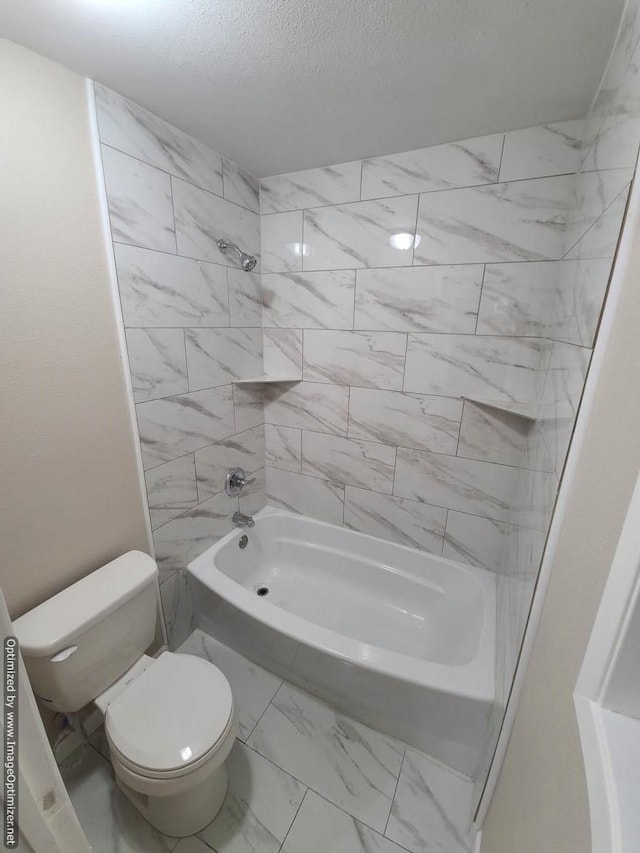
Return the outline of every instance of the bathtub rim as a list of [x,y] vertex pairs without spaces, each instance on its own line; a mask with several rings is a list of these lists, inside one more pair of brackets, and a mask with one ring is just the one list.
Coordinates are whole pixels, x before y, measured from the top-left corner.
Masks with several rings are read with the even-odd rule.
[[459,665],[444,664],[414,657],[373,645],[309,621],[258,596],[214,566],[216,554],[243,532],[236,527],[187,564],[187,572],[223,599],[252,618],[295,641],[350,664],[388,677],[483,702],[495,702],[495,643],[496,577],[492,572],[346,528],[267,505],[254,514],[257,520],[275,516],[308,522],[321,529],[337,530],[387,545],[452,566],[466,574],[474,576],[482,588],[486,614],[476,655],[468,663]]

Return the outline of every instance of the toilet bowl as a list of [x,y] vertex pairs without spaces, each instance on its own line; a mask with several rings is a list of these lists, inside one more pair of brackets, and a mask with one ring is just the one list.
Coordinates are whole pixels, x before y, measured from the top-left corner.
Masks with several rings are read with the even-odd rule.
[[193,656],[164,652],[155,659],[144,653],[155,642],[158,594],[157,565],[150,556],[134,550],[101,567],[13,622],[32,687],[41,702],[52,710],[69,714],[92,704],[102,712],[116,782],[121,791],[152,825],[167,836],[180,837],[197,833],[213,820],[222,805],[227,789],[227,774],[224,764],[235,739],[237,724],[232,691],[226,678],[212,663]]
[[152,825],[165,835],[180,837],[198,832],[211,822],[221,807],[227,790],[227,775],[224,763],[234,743],[237,727],[233,697],[227,679],[212,663],[195,657],[166,652],[155,660],[147,659],[142,672],[130,679],[125,678],[94,702],[105,714],[105,730],[115,777],[119,788]]

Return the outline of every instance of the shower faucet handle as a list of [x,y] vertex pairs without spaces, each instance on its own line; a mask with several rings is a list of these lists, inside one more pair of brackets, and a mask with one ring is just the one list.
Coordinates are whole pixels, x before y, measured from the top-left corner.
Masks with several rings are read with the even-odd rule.
[[255,482],[256,478],[246,479],[246,475],[244,469],[240,467],[234,467],[227,472],[225,483],[225,491],[227,495],[232,496],[238,495],[244,487]]

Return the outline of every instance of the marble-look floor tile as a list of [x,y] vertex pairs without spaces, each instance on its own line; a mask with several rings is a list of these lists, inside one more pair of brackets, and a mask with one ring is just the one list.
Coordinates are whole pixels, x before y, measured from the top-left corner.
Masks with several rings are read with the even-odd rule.
[[229,776],[229,789],[221,810],[212,823],[197,835],[218,853],[277,853],[292,823],[306,790],[304,785],[275,765],[240,742],[236,742],[226,762]]
[[116,267],[125,327],[212,327],[229,325],[229,305],[227,279],[227,272],[225,267],[115,243]]
[[249,745],[357,819],[380,831],[384,831],[402,760],[404,747],[396,741],[354,721],[292,686],[285,684],[280,689],[249,739]]
[[250,429],[209,445],[195,452],[195,468],[197,480],[197,488],[200,502],[224,489],[226,475],[229,469],[235,467],[242,467],[248,475],[264,466],[264,426],[260,424]]
[[95,83],[96,105],[100,138],[102,142],[164,171],[217,194],[222,196],[222,159],[216,152],[197,140],[134,103],[98,83]]
[[369,199],[492,183],[497,180],[504,135],[496,134],[364,160],[362,170],[362,199]]
[[260,275],[255,273],[250,273],[240,270],[229,268],[228,273],[230,320],[230,325],[236,327],[262,327],[262,297]]
[[302,238],[303,228],[303,215],[301,210],[292,212],[264,215],[260,216],[261,238],[262,268],[265,273],[272,273],[302,270],[304,247]]
[[406,335],[398,332],[371,332],[306,330],[304,334],[304,380],[311,382],[327,382],[335,384],[352,385],[400,390],[402,386],[406,348]]
[[262,330],[258,328],[231,328],[225,329],[185,329],[185,342],[190,392],[229,384],[235,380],[261,375],[262,371]]
[[165,837],[149,825],[116,787],[108,762],[89,746],[81,746],[60,768],[64,782],[81,825],[93,849],[102,853],[168,853],[174,849],[178,840]]
[[189,580],[186,569],[180,569],[160,584],[160,590],[162,606],[164,615],[168,642],[170,650],[175,650],[182,644],[195,628],[195,615],[189,589]]
[[459,333],[473,333],[475,329],[483,275],[483,265],[447,266],[374,269],[357,271],[354,328],[366,330]]
[[353,387],[350,392],[349,413],[349,437],[369,440],[389,444],[455,455],[462,411],[462,401],[453,398]]
[[301,472],[301,430],[277,425],[265,424],[265,464],[269,466],[299,473]]
[[302,473],[309,475],[385,493],[392,493],[396,448],[388,445],[313,432],[302,431]]
[[348,423],[348,402],[349,390],[347,386],[330,385],[322,383],[301,382],[294,385],[270,386],[265,387],[265,402],[264,415],[265,423],[330,433],[346,435]]
[[210,853],[211,848],[194,835],[180,840],[177,847],[174,849],[176,853]]
[[238,508],[237,498],[228,497],[224,492],[206,500],[187,512],[154,531],[153,538],[157,561],[160,573],[161,581],[177,570],[186,567],[189,562],[221,538],[233,528],[232,515]]
[[420,196],[418,231],[420,242],[416,245],[415,264],[449,264],[558,259],[563,255],[566,220],[573,187],[573,176],[560,176],[424,194]]
[[304,251],[303,270],[353,269],[367,267],[410,266],[413,259],[413,237],[416,223],[417,195],[409,195],[375,201],[367,201],[306,210],[304,214]]
[[137,415],[144,468],[151,468],[234,434],[233,403],[231,385],[137,404]]
[[264,328],[263,333],[263,356],[264,374],[268,376],[275,376],[296,377],[302,379],[303,344],[302,329],[284,329]]
[[178,179],[172,178],[173,200],[178,254],[237,268],[237,259],[231,254],[222,254],[217,245],[217,240],[222,239],[237,244],[242,250],[252,255],[259,256],[260,241],[259,228],[259,216],[243,207]]
[[507,523],[449,510],[444,538],[443,556],[457,561],[496,572],[500,569],[505,548],[508,528]]
[[259,179],[233,161],[227,158],[223,158],[223,174],[224,198],[258,213],[260,212],[259,187]]
[[363,489],[346,486],[345,493],[344,524],[351,529],[410,547],[424,550],[431,553],[440,554],[442,550],[447,510],[441,507],[433,507],[418,501],[407,500]]
[[239,736],[243,741],[247,739],[281,684],[281,679],[199,630],[195,630],[176,650],[178,653],[194,655],[208,660],[224,673],[230,684],[238,714]]
[[576,120],[533,127],[506,133],[500,169],[500,182],[544,177],[576,172],[580,166],[584,120]]
[[242,386],[233,385],[233,395],[235,422],[237,432],[242,432],[264,423],[264,390],[261,384]]
[[508,521],[518,489],[520,472],[517,468],[438,454],[398,448],[394,493],[398,496],[501,521]]
[[189,454],[169,462],[145,471],[146,490],[152,528],[156,528],[181,514],[198,503],[198,492],[196,484],[196,473],[193,454]]
[[292,210],[297,210],[324,205],[332,205],[360,200],[361,161],[345,163],[264,178],[260,181],[261,193],[261,210],[263,214],[268,214]]
[[411,748],[407,748],[386,833],[388,837],[413,853],[471,853],[471,840],[469,829],[473,784],[470,780],[448,771]]
[[126,334],[127,349],[135,403],[184,393],[188,391],[184,338],[183,329],[136,329],[127,329]]
[[403,849],[338,808],[309,789],[282,848],[282,853],[406,853]]
[[264,327],[336,329],[351,329],[353,325],[353,312],[355,271],[347,270],[263,275],[262,281],[264,308]]
[[112,235],[114,241],[171,253],[176,253],[176,236],[174,227],[170,177],[165,173],[127,155],[103,145],[102,158]]
[[485,273],[476,331],[478,335],[541,336],[546,334],[552,313],[555,293],[562,275],[563,261],[558,261],[498,264],[487,264]]
[[543,352],[542,341],[536,338],[492,336],[409,334],[404,385],[404,391],[458,397],[481,397],[494,402],[531,403],[534,398],[538,369]]
[[292,472],[270,467],[267,471],[267,499],[269,504],[293,512],[333,524],[341,525],[343,521],[344,507],[344,485]]

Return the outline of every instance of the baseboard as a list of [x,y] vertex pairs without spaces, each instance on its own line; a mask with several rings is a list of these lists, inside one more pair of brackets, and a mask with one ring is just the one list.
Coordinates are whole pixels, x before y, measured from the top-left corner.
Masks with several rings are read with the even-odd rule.
[[482,830],[479,830],[475,838],[473,849],[473,853],[480,853],[481,849],[482,839]]

